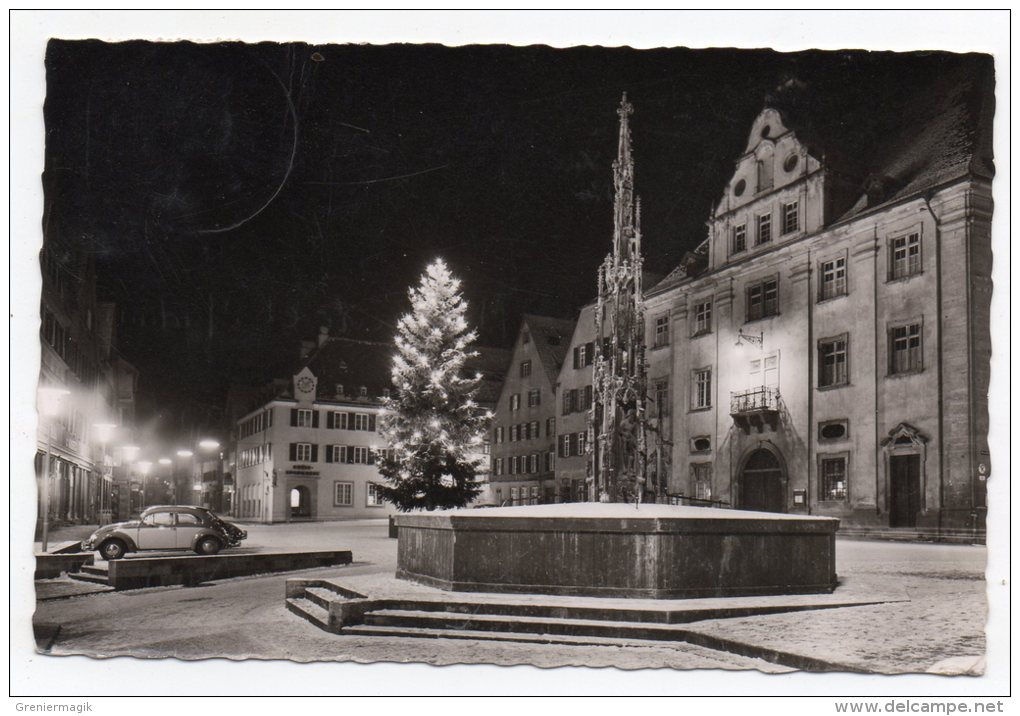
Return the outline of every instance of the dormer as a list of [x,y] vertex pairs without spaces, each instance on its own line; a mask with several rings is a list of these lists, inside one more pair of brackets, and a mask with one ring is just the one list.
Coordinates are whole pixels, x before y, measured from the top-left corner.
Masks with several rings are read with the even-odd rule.
[[764,109],[752,123],[743,154],[735,162],[735,168],[710,221],[710,268],[715,268],[798,238],[819,229],[824,223],[824,184],[821,158],[813,155],[789,125],[780,110],[770,107]]

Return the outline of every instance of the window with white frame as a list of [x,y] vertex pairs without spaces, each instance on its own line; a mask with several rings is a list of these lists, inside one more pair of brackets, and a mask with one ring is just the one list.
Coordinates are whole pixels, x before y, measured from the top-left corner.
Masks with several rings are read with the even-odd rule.
[[711,500],[712,463],[708,462],[692,463],[690,466],[692,489],[695,498],[699,500]]
[[757,216],[756,235],[755,245],[760,245],[771,242],[772,237],[771,222],[772,217],[770,213],[765,213]]
[[710,333],[712,329],[712,299],[707,299],[695,304],[694,311],[693,335],[697,336]]
[[494,460],[493,469],[494,475],[499,476],[503,475],[504,459],[502,458],[495,458]]
[[519,373],[522,378],[528,377],[531,375],[531,371],[532,365],[531,360],[526,360],[521,362],[519,368]]
[[516,411],[520,409],[520,393],[515,393],[510,396],[510,411]]
[[794,201],[783,204],[782,209],[782,232],[784,235],[793,233],[799,230],[799,210],[798,201]]
[[895,237],[890,240],[890,268],[889,275],[890,279],[900,279],[920,273],[921,269],[921,246],[919,233],[911,233],[906,235]]
[[312,460],[312,444],[308,443],[295,443],[295,460],[302,462],[308,462]]
[[367,414],[358,413],[354,415],[354,430],[365,431],[370,430],[370,416]]
[[923,366],[922,341],[922,322],[913,322],[903,325],[893,326],[889,332],[889,374],[901,374],[921,371]]
[[360,446],[356,446],[349,449],[350,461],[355,464],[370,464],[371,458],[370,448],[366,447]]
[[353,495],[354,485],[350,482],[334,482],[334,506],[353,506]]
[[556,432],[556,417],[550,417],[546,419],[546,437],[551,437],[555,436]]
[[818,343],[819,369],[819,387],[829,387],[848,384],[848,341],[847,334],[836,337],[821,339]]
[[732,236],[731,251],[732,254],[740,253],[746,250],[747,246],[747,228],[746,223],[741,223],[733,228]]
[[346,447],[342,445],[331,445],[326,446],[327,456],[327,462],[340,463],[347,462],[347,456]]
[[819,499],[825,501],[846,501],[848,496],[847,469],[847,457],[842,456],[819,456],[820,467],[819,472],[821,484]]
[[495,429],[495,443],[500,444],[504,442],[504,426],[497,426]]
[[541,392],[539,388],[529,390],[528,395],[528,407],[534,407],[539,406],[541,402]]
[[529,439],[540,439],[540,425],[539,421],[535,420],[530,423],[529,428]]
[[778,278],[773,277],[748,285],[746,290],[747,300],[747,321],[755,320],[775,315],[779,313],[778,290]]
[[539,457],[538,453],[534,453],[529,456],[529,472],[534,474],[539,472]]
[[711,408],[712,377],[712,372],[711,368],[696,369],[692,373],[692,402],[691,407],[695,409]]
[[510,426],[509,433],[509,442],[517,442],[519,438],[519,424],[515,424]]
[[313,427],[313,411],[308,409],[298,409],[296,413],[296,427]]
[[839,296],[846,295],[847,291],[846,260],[845,256],[828,261],[822,262],[820,269],[820,299],[824,300]]
[[385,502],[382,496],[380,489],[381,486],[370,482],[365,484],[367,488],[366,495],[366,505],[370,507],[379,507],[384,506]]
[[661,347],[669,344],[669,315],[665,314],[655,318],[654,327],[654,340],[653,347]]

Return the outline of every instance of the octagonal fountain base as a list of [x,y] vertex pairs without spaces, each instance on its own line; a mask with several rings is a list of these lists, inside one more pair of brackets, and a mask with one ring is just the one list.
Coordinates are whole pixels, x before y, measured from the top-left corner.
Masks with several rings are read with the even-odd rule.
[[398,515],[396,521],[399,528],[397,577],[453,591],[491,592],[648,598],[675,598],[832,592],[836,586],[835,535],[839,523],[837,519],[686,506],[572,503],[566,504],[441,511]]

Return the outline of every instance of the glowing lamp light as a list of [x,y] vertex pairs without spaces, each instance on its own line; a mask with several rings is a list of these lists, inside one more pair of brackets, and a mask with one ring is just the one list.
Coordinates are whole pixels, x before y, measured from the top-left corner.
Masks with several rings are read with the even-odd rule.
[[193,455],[192,451],[184,449],[176,451],[176,455],[179,457],[187,458]]
[[164,457],[158,460],[159,464],[164,465],[170,465],[172,462],[172,460]]
[[151,469],[152,465],[151,461],[142,461],[136,464],[142,475],[148,475]]
[[64,398],[70,394],[69,390],[50,386],[38,388],[39,407],[42,414],[48,417],[54,417],[58,415],[62,408]]
[[220,443],[218,441],[211,439],[203,439],[198,444],[200,448],[205,449],[216,449],[220,447]]
[[93,427],[96,433],[96,437],[100,442],[105,444],[111,439],[113,432],[117,427],[117,425],[110,423],[97,423],[93,425]]
[[123,446],[121,449],[125,460],[129,462],[133,462],[137,457],[141,449],[138,446],[130,445],[127,446]]

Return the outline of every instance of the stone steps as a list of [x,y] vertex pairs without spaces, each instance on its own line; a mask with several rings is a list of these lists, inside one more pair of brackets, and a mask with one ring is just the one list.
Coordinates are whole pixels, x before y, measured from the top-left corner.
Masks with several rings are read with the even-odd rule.
[[83,571],[68,574],[68,576],[74,580],[107,586],[110,586],[108,576],[107,574],[94,574],[83,570]]
[[325,608],[307,598],[299,597],[286,598],[286,605],[288,610],[316,626],[327,631],[335,631],[330,625],[328,609]]
[[648,639],[662,641],[683,641],[687,633],[686,629],[674,625],[637,622],[610,621],[598,619],[577,619],[541,616],[524,616],[482,613],[467,614],[436,611],[389,609],[370,610],[364,617],[364,626],[441,630],[453,632],[467,631],[583,637],[601,637],[609,639]]

